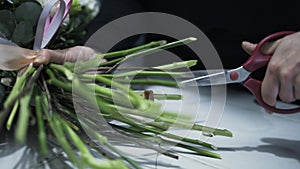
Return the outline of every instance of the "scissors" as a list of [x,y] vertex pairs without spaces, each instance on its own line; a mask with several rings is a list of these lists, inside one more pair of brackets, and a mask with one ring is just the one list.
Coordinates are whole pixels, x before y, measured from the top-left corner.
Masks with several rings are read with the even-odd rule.
[[206,86],[219,85],[233,83],[240,83],[248,89],[255,96],[257,101],[260,105],[266,109],[275,113],[285,114],[289,114],[293,113],[300,112],[300,107],[288,109],[277,108],[269,105],[263,101],[261,94],[261,86],[262,82],[256,79],[250,77],[251,73],[263,67],[267,66],[272,56],[270,55],[266,55],[261,52],[261,49],[265,43],[269,42],[293,33],[295,32],[290,31],[282,31],[269,35],[259,42],[250,57],[250,58],[239,67],[235,69],[223,70],[214,70],[216,72],[207,74],[208,75],[201,76],[201,70],[195,73],[196,78],[188,79],[190,80],[186,80],[179,82],[182,84],[195,84],[195,80],[198,87],[199,86]]

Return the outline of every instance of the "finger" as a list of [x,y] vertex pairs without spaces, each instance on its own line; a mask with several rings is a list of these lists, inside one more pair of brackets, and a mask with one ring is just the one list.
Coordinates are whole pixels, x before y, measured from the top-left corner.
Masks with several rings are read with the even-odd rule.
[[300,100],[300,74],[298,74],[295,79],[294,86],[294,95],[297,100]]
[[279,96],[281,100],[282,101],[287,103],[291,103],[291,102],[295,101],[294,91],[292,82],[291,81],[289,76],[287,75],[281,75],[280,81],[281,81],[280,85]]
[[283,67],[285,68],[280,71],[279,72],[279,77],[280,83],[279,96],[282,101],[288,103],[292,102],[296,100],[295,98],[294,91],[294,87],[293,83],[295,82],[295,77],[296,75],[293,70],[289,67]]
[[276,75],[274,71],[271,69],[270,71],[270,68],[267,68],[267,72],[262,83],[261,94],[262,94],[262,98],[265,103],[271,106],[276,106],[276,99],[279,92],[279,88],[280,84],[279,85],[279,80]]
[[[262,46],[261,51],[262,53],[267,54],[273,54],[280,43],[281,41],[281,39],[271,42],[267,42]],[[257,45],[247,41],[243,41],[242,44],[242,48],[249,54],[251,54],[254,50]]]
[[273,111],[266,109],[265,108],[265,112],[271,115],[271,114],[275,113]]
[[242,44],[242,48],[249,54],[251,54],[254,50],[256,46],[257,45],[246,41],[243,41]]
[[267,42],[262,46],[261,51],[262,53],[267,54],[269,55],[274,53],[281,41],[281,39],[279,39],[279,40],[271,42]]

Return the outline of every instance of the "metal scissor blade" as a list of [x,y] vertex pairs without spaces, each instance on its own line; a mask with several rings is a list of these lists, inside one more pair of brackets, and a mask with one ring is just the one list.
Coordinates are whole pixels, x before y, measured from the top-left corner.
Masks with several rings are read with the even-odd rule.
[[211,69],[207,70],[195,70],[182,74],[180,77],[186,80],[188,79],[192,79],[193,78],[205,76],[210,74],[221,73],[219,72],[224,72],[224,69]]
[[187,80],[181,81],[180,84],[187,86],[203,86],[220,85],[225,84],[227,83],[226,78],[226,70],[219,70],[219,72],[211,73],[206,73],[206,75],[201,76],[197,76],[194,78]]
[[[235,69],[229,69],[219,70],[219,72],[211,73],[210,74],[208,69],[208,74],[203,76],[200,75],[200,76],[179,82],[183,85],[188,86],[202,86],[221,85],[231,83],[237,83],[245,81],[247,79],[251,72],[250,72],[243,68],[243,66],[241,66]],[[234,73],[236,76],[236,78],[232,79],[231,79],[230,75]]]

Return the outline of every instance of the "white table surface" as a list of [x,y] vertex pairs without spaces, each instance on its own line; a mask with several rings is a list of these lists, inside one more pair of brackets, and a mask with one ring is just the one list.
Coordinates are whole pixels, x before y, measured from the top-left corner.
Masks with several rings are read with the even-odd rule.
[[[189,153],[184,150],[180,150],[179,156],[178,160],[173,159],[149,150],[139,148],[125,147],[118,147],[121,149],[139,158],[139,160],[144,159],[141,163],[144,168],[155,168],[159,169],[170,168],[177,168],[192,169],[196,168],[211,169],[300,169],[300,131],[300,113],[291,115],[280,115],[276,114],[270,115],[264,112],[264,110],[254,102],[254,97],[248,92],[228,89],[227,94],[227,98],[224,113],[218,126],[220,128],[226,128],[233,132],[233,138],[221,137],[214,137],[208,140],[219,148],[216,152],[221,155],[223,159],[214,159]],[[16,163],[20,161],[21,156],[24,152],[26,148],[21,148],[13,153],[0,157],[1,168],[9,169],[14,167]],[[210,105],[210,96],[209,88],[200,88],[201,99],[200,108],[204,113]],[[191,107],[195,105],[195,99],[189,102]],[[174,89],[167,88],[163,90],[174,92]],[[194,93],[190,93],[192,98]],[[204,118],[200,114],[199,118]],[[0,154],[4,152],[1,149]],[[1,144],[2,148],[4,143]]]
[[[179,159],[177,160],[149,151],[143,149],[137,150],[138,149],[131,150],[125,147],[125,151],[132,152],[138,156],[144,156],[151,161],[148,165],[144,165],[145,168],[155,168],[159,169],[170,168],[177,168],[192,169],[196,168],[207,169],[290,169],[300,169],[300,132],[297,130],[300,129],[300,113],[290,115],[268,114],[258,105],[254,101],[254,96],[247,91],[243,90],[239,90],[228,88],[224,113],[218,126],[220,128],[226,128],[233,132],[233,138],[222,137],[218,136],[207,140],[218,147],[217,153],[221,155],[222,159],[214,159],[197,155],[180,150]],[[201,98],[200,107],[203,111],[207,111],[211,103],[209,88],[200,88],[200,94]],[[191,99],[190,106],[196,105]],[[164,89],[164,91],[169,91],[174,92],[172,89]],[[195,93],[190,93],[192,97]]]

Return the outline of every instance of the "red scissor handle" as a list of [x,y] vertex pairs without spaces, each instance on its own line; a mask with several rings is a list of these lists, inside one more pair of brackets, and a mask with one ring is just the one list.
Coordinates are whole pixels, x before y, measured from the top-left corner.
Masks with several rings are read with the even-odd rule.
[[270,35],[266,37],[258,43],[256,47],[252,53],[250,58],[243,64],[244,69],[245,69],[250,72],[252,72],[267,65],[270,60],[272,56],[270,55],[266,55],[261,52],[262,47],[263,47],[266,42],[269,42],[274,40],[285,36],[296,32],[290,31],[281,31],[283,32],[278,32]]
[[[290,31],[281,31],[283,32],[278,32],[270,35],[268,36],[258,43],[250,58],[243,64],[244,69],[245,69],[250,72],[252,72],[267,65],[272,56],[270,55],[264,55],[261,51],[261,49],[265,43],[282,37],[296,32]],[[282,109],[271,106],[264,102],[261,95],[261,86],[262,82],[258,80],[251,78],[250,78],[243,82],[244,86],[249,89],[256,98],[259,104],[266,109],[272,112],[277,113],[284,114],[288,114],[300,112],[300,107],[296,108],[288,109]]]
[[282,109],[271,106],[264,102],[261,95],[261,84],[262,82],[258,80],[251,78],[250,78],[244,82],[243,85],[251,91],[252,93],[256,98],[257,102],[263,107],[268,110],[275,113],[284,114],[290,114],[300,112],[300,107],[289,109]]

